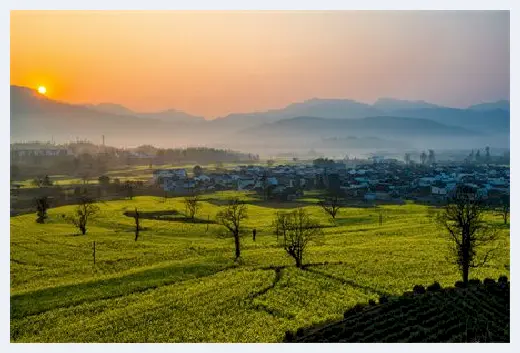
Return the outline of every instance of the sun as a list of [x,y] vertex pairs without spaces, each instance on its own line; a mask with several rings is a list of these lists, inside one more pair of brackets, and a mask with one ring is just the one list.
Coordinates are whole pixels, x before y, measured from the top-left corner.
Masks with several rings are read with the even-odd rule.
[[45,86],[39,86],[38,88],[38,92],[43,95],[46,94],[47,90]]

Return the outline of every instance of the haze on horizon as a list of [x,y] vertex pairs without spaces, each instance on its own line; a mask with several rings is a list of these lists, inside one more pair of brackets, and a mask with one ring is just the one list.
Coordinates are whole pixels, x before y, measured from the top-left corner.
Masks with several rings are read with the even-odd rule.
[[31,87],[46,86],[49,98],[74,103],[118,103],[137,111],[158,111],[172,108],[211,118],[237,112],[259,111],[281,107],[311,98],[347,98],[370,103],[381,97],[421,100],[443,105],[457,107],[509,98],[509,11],[497,11],[232,11],[11,11],[11,84]]

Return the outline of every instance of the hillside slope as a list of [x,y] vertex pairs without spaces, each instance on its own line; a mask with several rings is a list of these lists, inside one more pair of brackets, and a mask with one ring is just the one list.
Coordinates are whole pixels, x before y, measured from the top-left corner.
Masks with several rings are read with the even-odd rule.
[[497,283],[492,280],[486,279],[483,284],[473,284],[466,288],[433,288],[422,294],[423,287],[399,297],[392,298],[388,301],[381,299],[379,304],[364,307],[360,305],[346,311],[343,320],[318,328],[299,329],[295,334],[290,331],[286,333],[285,342],[336,342],[363,343],[384,342],[389,343],[402,342],[509,342],[510,310],[510,287],[507,277],[501,277]]

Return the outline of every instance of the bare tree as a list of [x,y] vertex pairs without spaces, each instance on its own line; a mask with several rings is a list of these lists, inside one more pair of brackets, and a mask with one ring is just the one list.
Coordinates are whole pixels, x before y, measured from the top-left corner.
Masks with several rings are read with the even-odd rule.
[[241,221],[247,218],[247,205],[242,202],[237,198],[231,200],[227,206],[222,210],[217,213],[216,217],[217,223],[223,226],[230,232],[234,239],[235,245],[235,257],[237,260],[240,256],[240,238],[243,232],[241,225]]
[[287,254],[294,258],[296,265],[296,267],[301,268],[303,264],[303,257],[309,243],[319,237],[322,233],[321,227],[317,221],[313,220],[303,208],[299,208],[290,212],[278,212],[274,222],[277,230],[283,237],[281,240],[283,247]]
[[275,218],[272,223],[272,227],[274,228],[275,233],[277,237],[278,242],[281,235],[284,239],[286,237],[286,233],[289,228],[289,216],[288,218],[289,212],[279,211],[276,214]]
[[95,200],[87,196],[83,196],[78,199],[78,205],[71,220],[74,225],[81,231],[82,235],[85,235],[87,231],[87,227],[88,221],[94,217],[99,210],[99,207],[95,204]]
[[508,196],[505,196],[501,198],[498,210],[499,213],[503,219],[505,225],[507,225],[510,211],[510,201]]
[[138,211],[136,207],[135,209],[134,215],[135,225],[135,241],[137,241],[139,236],[140,226],[139,222],[140,218],[139,212]]
[[200,199],[198,195],[194,194],[185,197],[183,202],[184,202],[186,209],[186,213],[189,218],[193,221],[197,212],[201,207]]
[[[463,282],[468,283],[470,268],[475,268],[484,265],[489,259],[494,248],[488,246],[497,239],[497,234],[496,229],[486,223],[483,219],[485,208],[481,200],[470,188],[463,186],[458,186],[455,193],[449,202],[436,217],[438,224],[447,231],[449,238],[452,242],[455,261],[461,271]],[[484,246],[488,244],[486,252],[479,262],[476,262],[477,250]]]
[[35,202],[36,202],[37,213],[37,217],[36,222],[41,224],[45,223],[45,221],[47,218],[47,211],[50,207],[50,205],[48,197],[44,196],[42,197],[36,198]]
[[321,206],[325,212],[331,216],[333,220],[334,221],[337,214],[342,206],[343,201],[341,197],[339,195],[335,194],[331,194],[331,195],[325,197],[317,203]]

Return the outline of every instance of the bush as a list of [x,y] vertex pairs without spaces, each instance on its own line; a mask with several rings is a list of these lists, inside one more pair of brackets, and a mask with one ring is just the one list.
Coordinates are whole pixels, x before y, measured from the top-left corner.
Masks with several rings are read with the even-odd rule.
[[441,286],[436,280],[433,284],[427,287],[427,291],[430,292],[437,292],[441,290]]
[[355,306],[350,309],[345,311],[344,313],[344,317],[345,319],[353,315],[362,311],[363,311],[364,307],[364,306],[360,304],[356,304]]
[[494,286],[495,285],[495,281],[494,279],[486,278],[485,280],[484,278],[483,284],[488,287],[490,286]]
[[414,295],[419,295],[427,293],[424,287],[425,286],[420,285],[416,285],[413,287],[413,291]]
[[415,293],[413,292],[415,291],[407,291],[403,293],[403,297],[410,298],[408,297],[413,297]]
[[375,300],[371,299],[370,299],[368,303],[369,303],[370,306],[375,306],[376,304]]
[[379,304],[384,304],[388,302],[388,298],[385,296],[381,296],[379,299]]
[[304,329],[302,328],[298,328],[296,332],[296,336],[299,337],[305,336],[304,335]]
[[289,330],[285,332],[285,334],[284,341],[286,342],[290,342],[294,341],[295,337],[294,333],[291,331]]
[[468,284],[471,286],[477,286],[481,284],[481,281],[478,279],[472,279],[468,281]]
[[498,279],[498,283],[508,283],[508,277],[504,275],[502,277],[501,275]]
[[455,287],[458,288],[465,288],[466,286],[463,281],[458,281],[456,282],[455,283]]

